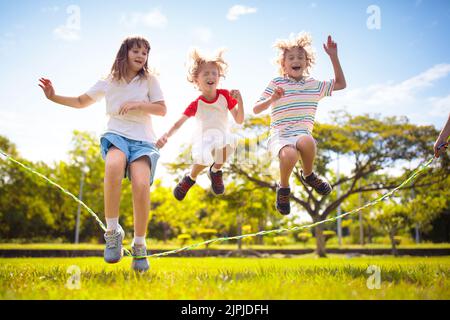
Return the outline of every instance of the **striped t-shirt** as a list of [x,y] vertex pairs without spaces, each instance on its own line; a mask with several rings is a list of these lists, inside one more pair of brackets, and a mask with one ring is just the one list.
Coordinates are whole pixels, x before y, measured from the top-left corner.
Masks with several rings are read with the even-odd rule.
[[319,81],[312,78],[303,79],[299,81],[286,77],[277,77],[271,81],[261,96],[258,102],[269,99],[277,86],[284,89],[285,93],[281,98],[272,104],[270,132],[270,139],[276,138],[280,139],[293,137],[305,134],[312,134],[317,106],[319,101],[326,96],[331,96],[334,86],[336,80],[324,81]]

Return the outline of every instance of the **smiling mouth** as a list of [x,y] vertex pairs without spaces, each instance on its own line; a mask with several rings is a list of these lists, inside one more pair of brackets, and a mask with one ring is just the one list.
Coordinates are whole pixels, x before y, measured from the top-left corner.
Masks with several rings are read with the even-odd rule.
[[208,81],[207,83],[208,85],[212,85],[215,83],[212,81]]
[[301,67],[292,67],[293,70],[297,71],[301,70]]

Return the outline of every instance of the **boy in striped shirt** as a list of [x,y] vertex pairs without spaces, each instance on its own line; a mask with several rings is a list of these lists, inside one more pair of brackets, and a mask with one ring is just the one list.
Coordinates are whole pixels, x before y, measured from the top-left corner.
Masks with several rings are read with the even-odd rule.
[[336,78],[329,81],[319,81],[309,77],[310,69],[316,60],[311,45],[312,39],[309,33],[302,32],[295,37],[284,40],[278,40],[274,46],[279,49],[278,65],[280,77],[273,78],[252,110],[257,114],[272,106],[271,111],[271,117],[270,134],[268,146],[272,156],[278,156],[280,168],[280,181],[277,185],[277,193],[276,208],[281,214],[286,215],[290,213],[290,206],[289,199],[290,195],[289,178],[297,162],[301,159],[302,164],[301,179],[303,183],[310,186],[321,195],[326,195],[330,193],[332,188],[326,180],[313,172],[313,166],[316,153],[316,143],[312,135],[316,110],[319,100],[326,96],[330,96],[334,90],[343,90],[346,86],[346,81],[337,54],[337,45],[329,35],[327,43],[323,45],[325,51],[331,60]]

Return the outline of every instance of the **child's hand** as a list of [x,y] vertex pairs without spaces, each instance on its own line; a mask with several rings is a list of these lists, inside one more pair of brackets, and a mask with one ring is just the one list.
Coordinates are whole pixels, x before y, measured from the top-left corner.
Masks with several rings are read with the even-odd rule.
[[[434,154],[436,158],[439,158],[440,154],[446,149],[448,145],[444,139],[440,138],[438,138],[435,143],[434,146]],[[440,149],[437,148],[441,147],[440,148]]]
[[232,97],[238,101],[240,103],[242,103],[242,98],[241,94],[239,90],[231,90],[230,93],[231,97]]
[[271,98],[270,98],[272,102],[274,102],[280,99],[285,93],[284,89],[280,87],[276,87],[273,94],[272,94]]
[[122,105],[119,110],[119,115],[124,115],[130,111],[133,110],[137,110],[141,108],[141,102],[136,102],[130,101],[132,102],[127,102],[123,104]]
[[168,135],[166,132],[164,135],[159,138],[156,144],[156,146],[159,150],[160,149],[167,143],[168,139]]
[[55,93],[55,91],[51,82],[49,79],[41,78],[39,80],[40,82],[39,87],[41,87],[44,93],[49,100],[50,100],[54,97]]
[[323,44],[324,49],[327,54],[331,57],[337,57],[337,43],[332,40],[331,36],[328,36],[327,44]]

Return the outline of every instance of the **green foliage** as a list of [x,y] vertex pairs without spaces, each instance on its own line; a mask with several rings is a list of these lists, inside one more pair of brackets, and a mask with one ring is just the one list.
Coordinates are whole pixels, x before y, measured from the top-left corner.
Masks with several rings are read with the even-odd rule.
[[273,241],[275,245],[279,246],[283,246],[287,244],[288,242],[288,238],[285,236],[275,236],[274,238],[273,236]]
[[[329,179],[332,184],[341,188],[341,198],[338,199],[335,191],[325,198],[319,197],[315,192],[309,193],[299,180],[300,163],[292,174],[293,190],[291,203],[295,211],[302,210],[310,215],[315,223],[334,215],[339,204],[344,212],[361,206],[396,186],[411,173],[411,168],[401,167],[411,161],[424,160],[432,156],[432,148],[437,132],[432,126],[421,126],[410,124],[406,118],[386,117],[352,116],[344,112],[336,112],[332,124],[316,124],[313,135],[318,142],[315,170]],[[279,178],[278,163],[269,157],[265,147],[254,149],[256,141],[263,147],[270,122],[269,116],[247,118],[239,134],[247,139],[240,140],[239,147],[247,155],[245,159],[234,158],[224,168],[226,192],[222,197],[213,196],[210,191],[195,185],[182,202],[176,201],[173,196],[171,187],[167,187],[160,181],[156,181],[151,190],[151,208],[148,235],[153,238],[165,241],[176,240],[180,234],[193,234],[200,229],[216,229],[214,236],[237,236],[239,225],[249,225],[252,232],[296,225],[295,216],[282,217],[274,208],[275,197],[274,184]],[[54,187],[12,163],[0,157],[0,238],[6,241],[18,238],[62,239],[66,241],[73,241],[77,203]],[[411,227],[419,226],[422,233],[432,229],[432,220],[450,208],[450,159],[445,153],[425,175],[421,175],[414,183],[414,193],[409,189],[396,193],[396,202],[400,204],[402,214],[388,207],[378,206],[364,211],[362,223],[366,242],[370,242],[375,237],[407,235]],[[83,201],[103,219],[103,186],[104,162],[101,158],[98,145],[98,138],[89,133],[74,131],[68,159],[50,165],[40,162],[34,163],[22,158],[18,153],[14,144],[5,137],[0,136],[0,148],[53,180],[75,195],[78,195],[83,166],[87,168],[84,181]],[[133,234],[133,209],[130,183],[126,180],[123,184],[120,211],[120,222],[129,236]],[[81,241],[103,242],[101,229],[86,210],[81,209]],[[180,156],[166,166],[179,180],[189,167],[190,148],[186,147],[181,150]],[[354,168],[349,174],[338,176],[331,165],[337,153]],[[354,217],[343,221],[343,226],[348,228],[353,243],[359,243],[359,221]],[[244,238],[244,243],[264,244],[264,237]],[[400,175],[389,174],[389,169],[395,167],[402,171]],[[274,241],[266,237],[267,242]]]
[[185,246],[188,241],[191,240],[191,235],[189,234],[182,233],[184,234],[179,234],[177,237],[177,239],[181,242],[179,243],[183,246]]
[[336,232],[334,231],[329,230],[325,230],[324,232],[323,230],[323,234],[325,241],[331,240],[329,239],[336,237]]
[[302,243],[305,244],[310,240],[312,236],[311,233],[306,232],[302,232],[297,234],[296,235],[297,242],[298,241]]

